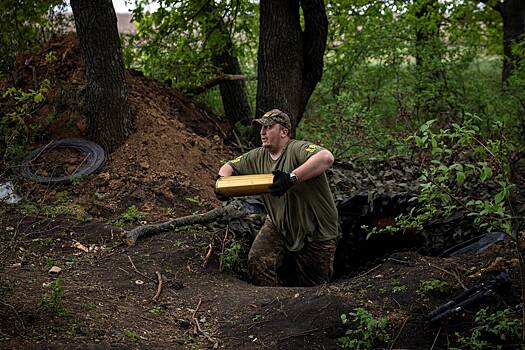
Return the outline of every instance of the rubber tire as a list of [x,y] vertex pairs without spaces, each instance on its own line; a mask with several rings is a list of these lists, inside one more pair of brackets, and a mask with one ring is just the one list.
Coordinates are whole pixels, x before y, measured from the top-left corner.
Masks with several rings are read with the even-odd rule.
[[[39,183],[52,184],[62,184],[71,183],[76,177],[89,175],[100,169],[104,163],[105,159],[105,152],[101,146],[93,142],[84,139],[72,138],[64,139],[36,148],[27,155],[22,162],[21,167],[21,171],[23,175],[32,180]],[[31,162],[44,152],[56,148],[73,148],[89,156],[86,164],[73,174],[68,176],[54,177],[47,177],[36,175],[31,168]]]

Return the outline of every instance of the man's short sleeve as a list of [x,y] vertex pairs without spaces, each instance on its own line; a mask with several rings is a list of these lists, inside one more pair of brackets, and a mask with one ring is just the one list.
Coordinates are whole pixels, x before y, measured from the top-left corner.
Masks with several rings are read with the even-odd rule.
[[252,163],[254,156],[254,149],[237,157],[227,162],[233,169],[235,175],[242,175],[249,174],[253,173],[253,169]]
[[313,143],[305,141],[301,141],[296,143],[295,148],[295,154],[300,164],[304,163],[308,159],[313,155],[321,151],[326,149],[322,147]]

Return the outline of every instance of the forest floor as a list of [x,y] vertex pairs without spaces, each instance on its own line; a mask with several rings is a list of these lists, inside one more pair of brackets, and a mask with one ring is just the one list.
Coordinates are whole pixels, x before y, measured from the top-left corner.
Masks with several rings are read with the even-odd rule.
[[[142,77],[138,72],[129,72],[130,102],[138,118],[137,130],[124,145],[110,155],[101,171],[71,185],[39,185],[21,177],[11,177],[24,200],[15,205],[0,203],[0,349],[141,349],[145,348],[170,349],[336,349],[342,347],[338,341],[350,327],[341,322],[342,313],[352,320],[357,308],[366,309],[375,319],[388,319],[388,342],[371,348],[404,349],[446,349],[459,344],[456,332],[469,336],[475,326],[474,315],[483,307],[490,306],[496,309],[512,308],[521,302],[518,262],[513,244],[509,240],[493,245],[480,254],[442,258],[407,250],[392,252],[350,275],[339,276],[330,283],[315,287],[257,287],[245,281],[243,274],[229,271],[219,259],[232,240],[226,225],[207,226],[195,225],[141,239],[132,248],[123,244],[122,233],[138,225],[207,211],[222,204],[213,196],[214,177],[221,163],[235,155],[231,146],[224,143],[230,128],[204,107],[158,82]],[[40,131],[34,147],[64,137],[82,137],[86,131],[81,109],[84,73],[76,38],[70,36],[54,39],[41,53],[21,58],[14,78],[20,87],[31,87],[38,79],[49,78],[53,84],[48,99],[35,113],[33,121]],[[510,274],[510,284],[492,298],[474,304],[436,324],[427,323],[426,317],[432,310],[466,288],[486,281],[502,272]],[[517,350],[522,345],[508,341],[504,348]],[[49,272],[53,265],[62,269],[58,274]],[[57,60],[44,59],[49,52],[53,52]]]

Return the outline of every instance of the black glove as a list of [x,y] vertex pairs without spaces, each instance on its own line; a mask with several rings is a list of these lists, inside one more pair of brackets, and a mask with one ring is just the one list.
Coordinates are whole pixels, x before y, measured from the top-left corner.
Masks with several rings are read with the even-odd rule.
[[[226,201],[230,199],[231,198],[227,196],[218,191],[214,185],[214,193],[217,199],[221,201]],[[222,176],[218,175],[215,178],[216,182]]]
[[278,170],[276,170],[271,173],[274,175],[272,186],[271,184],[268,189],[270,193],[275,196],[281,196],[292,187],[294,183],[293,183],[289,173]]

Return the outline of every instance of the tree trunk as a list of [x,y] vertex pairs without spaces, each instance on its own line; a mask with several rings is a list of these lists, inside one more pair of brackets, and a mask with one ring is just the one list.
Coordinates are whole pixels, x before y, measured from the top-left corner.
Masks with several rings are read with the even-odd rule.
[[126,82],[116,16],[111,0],[70,0],[74,16],[76,28],[83,54],[86,74],[86,86],[85,107],[88,126],[88,138],[100,144],[106,150],[110,152],[122,144],[133,131],[135,120],[130,110],[128,99],[128,87]]
[[[255,116],[259,117],[267,111],[274,108],[281,109],[290,116],[292,123],[291,135],[295,136],[295,128],[301,119],[311,94],[322,76],[324,54],[328,30],[328,22],[323,0],[260,0],[260,35],[258,55],[258,79],[256,109]],[[301,27],[299,5],[302,9],[304,17],[304,31]]]
[[[246,92],[246,84],[244,80],[223,81],[219,86],[220,92],[225,114],[232,124],[241,121],[249,121],[252,116],[252,112]],[[227,41],[221,52],[215,53],[212,58],[214,65],[220,68],[222,73],[230,75],[242,75],[240,65],[237,58],[233,53],[233,44],[230,35],[226,33],[227,37]],[[225,30],[224,25],[220,28]]]
[[516,55],[512,53],[512,46],[522,40],[524,40],[523,36],[525,32],[525,0],[505,0],[507,1],[497,3],[495,9],[501,14],[503,22],[503,43],[504,53],[502,75],[502,83],[505,86],[513,70],[519,62],[520,58]]

